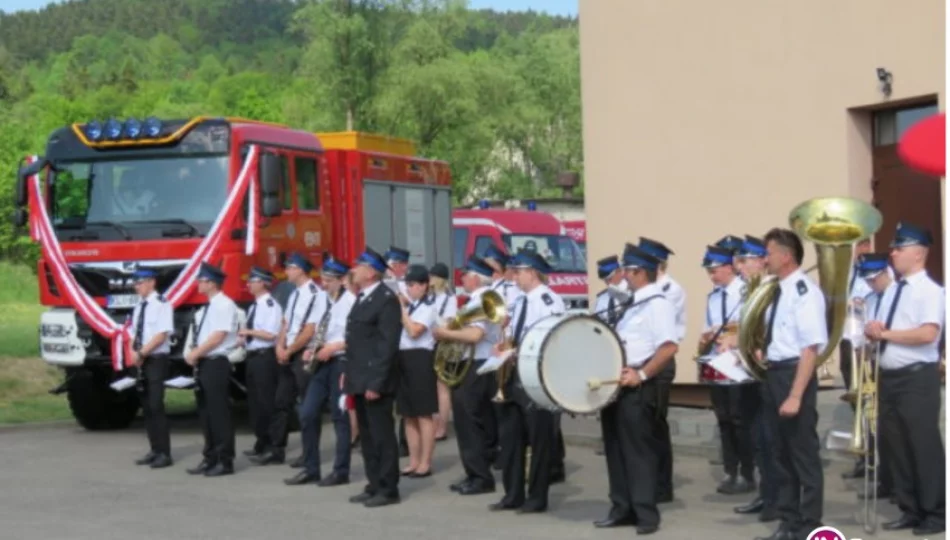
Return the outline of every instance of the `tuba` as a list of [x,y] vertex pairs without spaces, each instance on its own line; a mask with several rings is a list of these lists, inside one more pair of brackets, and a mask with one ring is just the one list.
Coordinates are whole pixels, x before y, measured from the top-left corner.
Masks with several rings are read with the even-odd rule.
[[[816,356],[816,368],[821,366],[830,356],[837,346],[843,334],[847,312],[849,278],[852,262],[854,246],[857,242],[874,234],[882,224],[882,214],[869,204],[852,198],[833,197],[811,199],[799,205],[790,212],[789,219],[790,227],[804,240],[813,242],[816,247],[818,263],[819,284],[826,301],[826,319],[829,337],[827,347]],[[740,359],[751,375],[760,380],[764,377],[766,368],[764,353],[761,361],[755,353],[764,347],[767,324],[765,313],[777,293],[779,284],[776,276],[766,276],[754,289],[749,292],[740,314],[738,347]]]
[[[434,368],[438,379],[451,388],[460,384],[470,368],[469,360],[473,359],[475,345],[451,341],[440,341],[437,345],[435,351]],[[480,303],[462,308],[448,324],[447,328],[451,330],[458,330],[477,321],[487,320],[495,324],[500,324],[506,315],[505,301],[498,293],[492,290],[487,290],[481,295]]]

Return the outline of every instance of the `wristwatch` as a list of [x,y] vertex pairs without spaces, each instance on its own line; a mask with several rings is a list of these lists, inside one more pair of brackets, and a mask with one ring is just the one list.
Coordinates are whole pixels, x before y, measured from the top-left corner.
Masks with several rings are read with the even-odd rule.
[[648,379],[648,377],[643,369],[638,369],[637,372],[639,378],[640,378],[641,382],[646,382]]

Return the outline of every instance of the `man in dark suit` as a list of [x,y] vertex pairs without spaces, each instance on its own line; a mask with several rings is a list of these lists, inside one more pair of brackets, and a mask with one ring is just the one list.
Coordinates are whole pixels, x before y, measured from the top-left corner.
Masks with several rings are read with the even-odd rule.
[[358,258],[352,272],[355,284],[361,289],[348,318],[345,336],[348,358],[344,373],[344,392],[353,397],[361,436],[361,448],[368,484],[363,493],[350,498],[352,503],[361,503],[370,508],[394,504],[400,501],[398,488],[399,472],[398,464],[399,454],[393,415],[394,399],[397,386],[396,356],[402,331],[400,303],[393,291],[380,283],[387,267],[385,258],[367,247],[365,252]]

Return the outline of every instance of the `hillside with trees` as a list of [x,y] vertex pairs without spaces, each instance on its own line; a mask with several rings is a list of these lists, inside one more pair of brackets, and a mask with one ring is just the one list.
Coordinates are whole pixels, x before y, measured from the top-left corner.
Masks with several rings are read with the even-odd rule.
[[0,15],[0,243],[0,257],[23,260],[33,255],[27,238],[16,238],[10,222],[14,174],[19,158],[41,151],[50,132],[65,124],[96,119],[156,116],[170,119],[202,115],[237,116],[282,123],[311,131],[361,130],[413,139],[424,156],[449,161],[455,178],[455,198],[467,201],[476,196],[525,197],[553,193],[556,173],[566,170],[582,171],[578,37],[576,20],[535,13],[503,13],[469,10],[463,0],[74,0],[37,11]]

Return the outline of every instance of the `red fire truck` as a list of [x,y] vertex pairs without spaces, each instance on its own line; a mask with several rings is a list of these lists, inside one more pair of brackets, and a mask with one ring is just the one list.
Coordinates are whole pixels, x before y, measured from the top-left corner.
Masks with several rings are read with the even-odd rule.
[[452,216],[454,240],[454,265],[459,269],[467,257],[474,253],[481,254],[492,243],[512,254],[524,249],[537,251],[547,258],[554,270],[549,277],[549,286],[564,298],[565,303],[569,309],[588,309],[586,259],[575,241],[567,235],[562,223],[552,214],[536,211],[533,203],[529,201],[527,210],[501,209],[492,209],[486,201],[481,201],[476,209],[454,209]]
[[[391,244],[407,246],[415,263],[451,262],[451,180],[447,163],[418,158],[409,141],[352,132],[318,134],[242,119],[202,117],[184,120],[113,120],[65,126],[50,135],[44,156],[36,164],[22,167],[18,174],[16,223],[21,226],[30,221],[28,183],[35,172],[42,174],[43,204],[74,281],[117,322],[126,320],[136,302],[130,273],[138,266],[157,269],[158,290],[163,292],[178,277],[214,224],[236,182],[251,145],[258,146],[258,204],[249,207],[247,195],[234,223],[229,225],[210,261],[229,275],[223,291],[245,308],[252,300],[243,286],[251,264],[268,268],[281,278],[284,259],[292,252],[304,253],[319,267],[325,251],[344,261],[352,261],[366,245],[383,251]],[[65,370],[65,380],[53,393],[65,393],[76,420],[87,429],[123,428],[135,418],[139,404],[134,390],[115,392],[109,385],[115,379],[109,338],[98,334],[61,291],[64,281],[56,276],[46,257],[36,263],[41,303],[51,308],[41,316],[39,344],[42,360]],[[175,332],[172,338],[173,376],[191,374],[182,360],[182,348],[195,310],[204,300],[192,288],[175,311]],[[248,208],[257,208],[257,248],[254,255],[245,255]],[[233,387],[236,398],[243,394],[243,365],[237,363]],[[282,281],[274,295],[284,304],[290,284]]]
[[586,239],[586,220],[565,220],[563,223],[568,235],[569,236],[574,239],[586,257],[587,256]]

